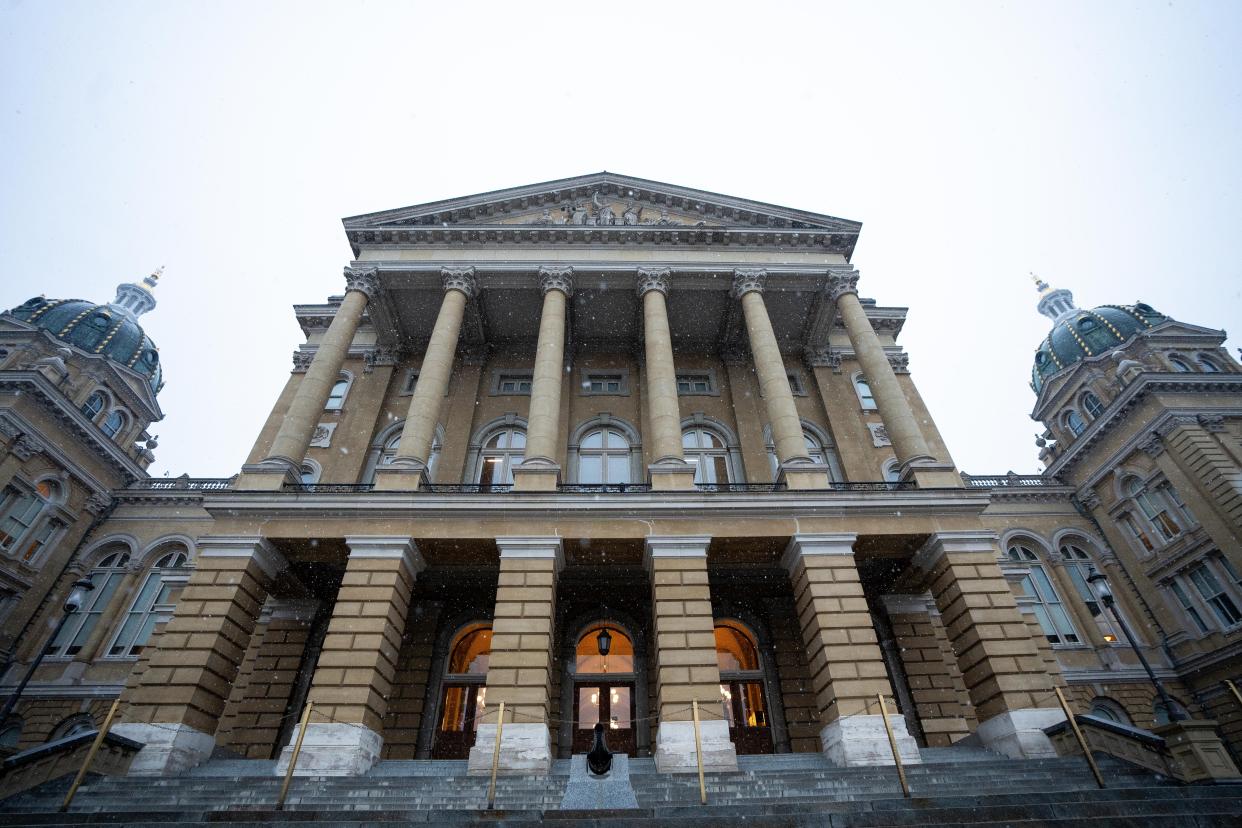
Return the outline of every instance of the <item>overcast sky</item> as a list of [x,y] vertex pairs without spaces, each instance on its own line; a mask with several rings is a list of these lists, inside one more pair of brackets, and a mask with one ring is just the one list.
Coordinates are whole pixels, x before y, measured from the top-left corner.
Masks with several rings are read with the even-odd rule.
[[166,264],[157,307],[142,323],[160,347],[166,375],[155,475],[229,476],[238,470],[284,382],[301,336],[290,307],[341,292],[350,251],[338,220],[347,216],[605,169],[862,221],[856,256],[863,295],[911,309],[903,336],[913,373],[962,470],[979,473],[1038,470],[1029,373],[1034,350],[1050,323],[1037,314],[1029,270],[1073,291],[1080,307],[1143,300],[1181,320],[1234,331],[1228,346],[1236,353],[1242,302],[1242,3],[639,3],[497,3],[4,2],[0,27],[0,307],[40,294],[110,301],[115,286]]

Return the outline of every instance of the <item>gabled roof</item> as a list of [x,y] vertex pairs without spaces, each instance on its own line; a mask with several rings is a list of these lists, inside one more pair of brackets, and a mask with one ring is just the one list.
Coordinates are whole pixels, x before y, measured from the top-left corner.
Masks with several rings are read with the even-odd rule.
[[392,242],[418,243],[437,240],[506,241],[577,241],[644,240],[656,242],[780,244],[829,248],[850,255],[862,226],[859,222],[608,172],[591,174],[350,217],[342,221],[356,252],[360,244]]

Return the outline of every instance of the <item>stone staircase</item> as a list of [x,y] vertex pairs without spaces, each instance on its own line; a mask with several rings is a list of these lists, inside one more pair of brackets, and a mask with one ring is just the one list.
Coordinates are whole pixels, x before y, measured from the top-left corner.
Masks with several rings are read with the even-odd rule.
[[738,772],[707,775],[708,806],[700,806],[697,775],[659,775],[651,759],[630,760],[631,779],[639,805],[638,810],[572,812],[558,810],[568,779],[568,762],[559,761],[548,776],[498,778],[496,811],[486,811],[487,778],[466,776],[466,762],[384,761],[363,777],[301,777],[294,779],[284,813],[272,810],[281,785],[272,762],[216,760],[178,777],[146,778],[90,777],[66,815],[56,812],[70,780],[57,780],[0,803],[2,828],[130,823],[138,828],[226,823],[234,828],[389,825],[401,822],[434,825],[497,825],[546,823],[622,828],[744,824],[758,828],[829,826],[836,828],[881,828],[885,826],[1063,826],[1092,824],[1093,828],[1242,826],[1242,785],[1183,786],[1108,757],[1099,760],[1109,788],[1098,790],[1082,758],[1016,761],[983,750],[956,748],[923,750],[924,764],[907,768],[913,798],[904,799],[893,767],[836,768],[816,753],[740,757]]

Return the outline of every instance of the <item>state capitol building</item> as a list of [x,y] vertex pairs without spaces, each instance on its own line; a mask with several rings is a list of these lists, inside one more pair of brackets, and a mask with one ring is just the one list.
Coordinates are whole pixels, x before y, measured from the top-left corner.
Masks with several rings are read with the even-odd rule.
[[[155,308],[158,276],[120,286],[114,302],[9,295],[0,322],[0,643],[7,666],[0,694],[10,698],[38,655],[43,659],[0,725],[0,741],[11,754],[97,728],[114,700],[123,702],[111,732],[139,743],[129,775],[177,775],[218,756],[261,761],[280,774],[300,736],[299,774],[362,775],[383,759],[465,760],[470,774],[491,771],[501,702],[506,710],[496,762],[501,775],[546,775],[556,760],[586,752],[600,722],[612,751],[653,760],[658,773],[695,772],[695,706],[706,771],[733,771],[746,754],[820,754],[837,767],[893,762],[877,696],[886,698],[897,752],[912,765],[924,750],[971,744],[1013,758],[1053,757],[1060,688],[1076,713],[1146,732],[1183,718],[1209,721],[1228,754],[1242,758],[1242,714],[1225,683],[1242,677],[1242,369],[1224,348],[1225,332],[1169,318],[1152,301],[1078,309],[1068,290],[1036,285],[1050,333],[1034,346],[1031,380],[1044,474],[980,476],[959,471],[921,396],[900,339],[907,308],[877,305],[851,261],[861,223],[607,172],[345,218],[352,253],[336,296],[292,307],[305,336],[250,453],[232,479],[149,478],[163,367],[139,317]],[[80,580],[91,583],[75,613],[61,609]]]

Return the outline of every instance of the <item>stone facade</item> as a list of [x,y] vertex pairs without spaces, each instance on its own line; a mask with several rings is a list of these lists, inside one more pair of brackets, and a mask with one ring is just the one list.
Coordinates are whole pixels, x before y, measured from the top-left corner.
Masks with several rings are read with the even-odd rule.
[[[360,774],[381,758],[462,758],[474,773],[539,774],[556,758],[581,752],[597,720],[616,751],[653,756],[664,773],[695,771],[694,703],[707,770],[735,769],[739,753],[821,752],[843,766],[892,762],[877,699],[889,706],[903,760],[968,739],[1016,757],[1050,754],[1043,728],[1061,719],[1053,688],[1064,687],[1073,707],[1155,728],[1154,690],[1111,610],[1085,587],[1089,566],[1106,574],[1121,618],[1175,701],[1196,718],[1212,717],[1232,751],[1242,750],[1242,713],[1226,689],[1241,645],[1242,369],[1221,347],[1224,334],[1137,311],[1134,334],[1040,375],[1034,416],[1044,423],[1045,476],[962,476],[923,402],[898,338],[906,312],[859,297],[860,274],[849,264],[859,224],[607,173],[346,220],[353,255],[340,296],[295,310],[307,340],[235,480],[147,479],[148,445],[122,449],[160,414],[148,393],[119,444],[103,445],[101,423],[76,417],[94,390],[133,378],[14,313],[0,317],[0,484],[8,486],[0,520],[43,481],[58,484],[18,542],[57,519],[55,538],[30,560],[0,559],[9,688],[44,646],[73,580],[89,574],[103,597],[67,622],[5,727],[11,745],[29,747],[101,716],[113,697],[124,701],[117,732],[145,743],[130,773],[175,773],[219,751],[287,764],[306,702],[314,704],[297,769],[306,774]],[[1065,290],[1051,303],[1060,326],[1077,312]]]

